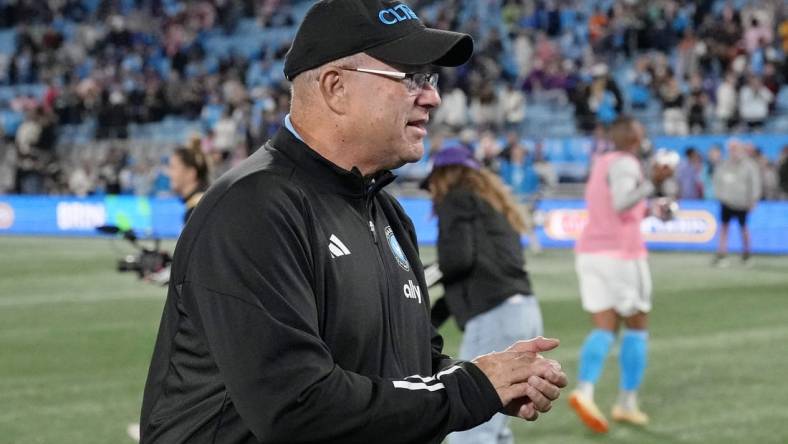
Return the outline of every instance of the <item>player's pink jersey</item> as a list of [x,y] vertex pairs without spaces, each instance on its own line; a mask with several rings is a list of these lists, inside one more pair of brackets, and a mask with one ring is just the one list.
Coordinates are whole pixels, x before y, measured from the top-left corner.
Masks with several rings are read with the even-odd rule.
[[594,160],[585,193],[585,197],[587,204],[588,220],[575,246],[575,252],[580,253],[601,253],[625,259],[632,259],[643,258],[648,255],[640,229],[641,222],[646,215],[646,207],[645,198],[631,208],[620,213],[615,211],[608,176],[610,165],[616,160],[623,156],[633,156],[626,152],[614,151],[597,156]]

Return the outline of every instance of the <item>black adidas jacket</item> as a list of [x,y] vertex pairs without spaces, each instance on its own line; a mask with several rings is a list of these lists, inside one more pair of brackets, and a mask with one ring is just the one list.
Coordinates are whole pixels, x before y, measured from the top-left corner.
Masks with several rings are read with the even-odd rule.
[[462,330],[468,320],[497,306],[511,296],[517,294],[532,295],[531,283],[525,268],[524,257],[520,237],[502,213],[496,210],[485,200],[469,189],[455,188],[448,192],[435,208],[439,221],[438,256],[445,293],[444,297],[450,313],[454,316]]
[[145,389],[141,417],[142,443],[439,443],[448,432],[470,428],[484,422],[502,407],[490,380],[473,364],[451,360],[441,353],[442,339],[429,323],[429,303],[412,223],[395,200],[380,189],[394,178],[387,171],[370,180],[338,168],[283,129],[261,149],[211,187],[193,213],[178,241],[166,304]]

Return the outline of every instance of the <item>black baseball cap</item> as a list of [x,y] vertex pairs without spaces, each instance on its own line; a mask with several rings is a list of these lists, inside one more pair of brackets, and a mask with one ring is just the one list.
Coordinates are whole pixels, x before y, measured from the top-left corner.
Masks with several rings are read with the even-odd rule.
[[287,79],[291,80],[302,72],[315,68],[331,61],[362,52],[387,63],[418,65],[458,66],[468,61],[473,51],[473,40],[469,34],[427,28],[408,5],[399,1],[385,0],[319,0],[309,9],[300,25],[284,63],[284,73]]

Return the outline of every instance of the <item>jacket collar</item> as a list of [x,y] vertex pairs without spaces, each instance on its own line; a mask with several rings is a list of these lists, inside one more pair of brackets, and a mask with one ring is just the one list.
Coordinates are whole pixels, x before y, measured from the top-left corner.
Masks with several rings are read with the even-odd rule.
[[296,137],[287,128],[282,127],[274,135],[268,144],[295,163],[296,168],[305,172],[305,179],[316,184],[321,188],[328,189],[347,196],[356,198],[371,197],[396,178],[394,174],[387,170],[380,171],[371,176],[363,177],[360,171],[355,167],[348,171],[338,166],[322,156]]
[[190,193],[186,196],[179,198],[185,204],[187,208],[192,208],[195,206],[206,190],[206,187],[203,185],[199,185]]

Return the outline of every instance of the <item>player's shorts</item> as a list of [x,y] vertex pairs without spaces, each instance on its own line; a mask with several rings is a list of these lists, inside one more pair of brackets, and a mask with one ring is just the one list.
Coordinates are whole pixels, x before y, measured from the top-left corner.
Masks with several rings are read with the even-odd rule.
[[586,253],[576,255],[576,271],[578,276],[583,309],[588,312],[595,313],[610,309],[614,309],[620,316],[626,317],[631,316],[639,312],[648,313],[653,305],[651,301],[652,283],[647,259],[621,259],[607,255]]
[[748,210],[740,210],[734,209],[728,206],[721,202],[720,213],[720,217],[722,222],[728,224],[730,220],[735,218],[742,227],[746,226],[747,222]]

